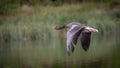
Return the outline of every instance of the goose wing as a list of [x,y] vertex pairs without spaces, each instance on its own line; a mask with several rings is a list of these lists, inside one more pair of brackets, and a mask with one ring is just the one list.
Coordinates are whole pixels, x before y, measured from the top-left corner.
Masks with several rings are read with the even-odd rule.
[[82,28],[76,25],[73,25],[69,30],[67,33],[67,52],[69,56],[70,54],[70,53],[74,51],[74,45],[76,45],[78,38],[80,34],[84,29],[82,26]]
[[91,32],[87,31],[82,31],[80,35],[81,44],[83,49],[86,51],[89,49],[91,38]]

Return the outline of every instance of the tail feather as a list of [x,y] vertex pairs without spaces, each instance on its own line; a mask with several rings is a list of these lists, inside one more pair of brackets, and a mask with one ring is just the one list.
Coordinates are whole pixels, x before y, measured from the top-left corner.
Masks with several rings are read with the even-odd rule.
[[91,32],[98,32],[98,30],[94,28],[90,27],[86,27],[85,29],[90,31]]

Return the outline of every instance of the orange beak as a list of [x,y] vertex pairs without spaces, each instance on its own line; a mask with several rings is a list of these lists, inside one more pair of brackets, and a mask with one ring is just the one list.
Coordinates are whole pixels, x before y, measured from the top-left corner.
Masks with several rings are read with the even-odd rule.
[[56,25],[51,28],[56,29],[57,26]]

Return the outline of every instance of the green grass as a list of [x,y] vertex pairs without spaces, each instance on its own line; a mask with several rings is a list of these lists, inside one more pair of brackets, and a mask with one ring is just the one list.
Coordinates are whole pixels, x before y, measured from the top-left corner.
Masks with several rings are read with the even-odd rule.
[[[100,5],[88,4],[86,5],[84,4],[80,5],[67,5],[55,7],[50,6],[42,7],[29,7],[28,9],[24,9],[20,8],[12,15],[1,17],[0,22],[0,41],[4,41],[21,40],[30,40],[45,39],[52,38],[60,36],[64,31],[56,31],[52,29],[52,27],[53,25],[66,24],[74,21],[83,23],[95,28],[99,29],[99,32],[103,34],[111,32],[113,33],[115,32],[119,32],[120,20],[120,10],[116,11],[105,11],[101,8],[104,7]],[[88,23],[85,23],[86,22]]]

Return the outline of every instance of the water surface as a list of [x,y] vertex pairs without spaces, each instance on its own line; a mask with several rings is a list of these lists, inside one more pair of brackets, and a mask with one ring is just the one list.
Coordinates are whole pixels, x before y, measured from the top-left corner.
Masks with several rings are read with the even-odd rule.
[[104,35],[98,34],[92,34],[91,46],[90,47],[88,51],[86,52],[83,50],[79,41],[78,42],[75,50],[74,53],[69,56],[67,55],[66,50],[66,42],[65,38],[53,38],[45,40],[30,41],[14,42],[2,43],[1,41],[0,48],[0,68],[120,68],[120,53],[119,55],[120,49],[119,35],[118,33],[116,34],[108,34]]

